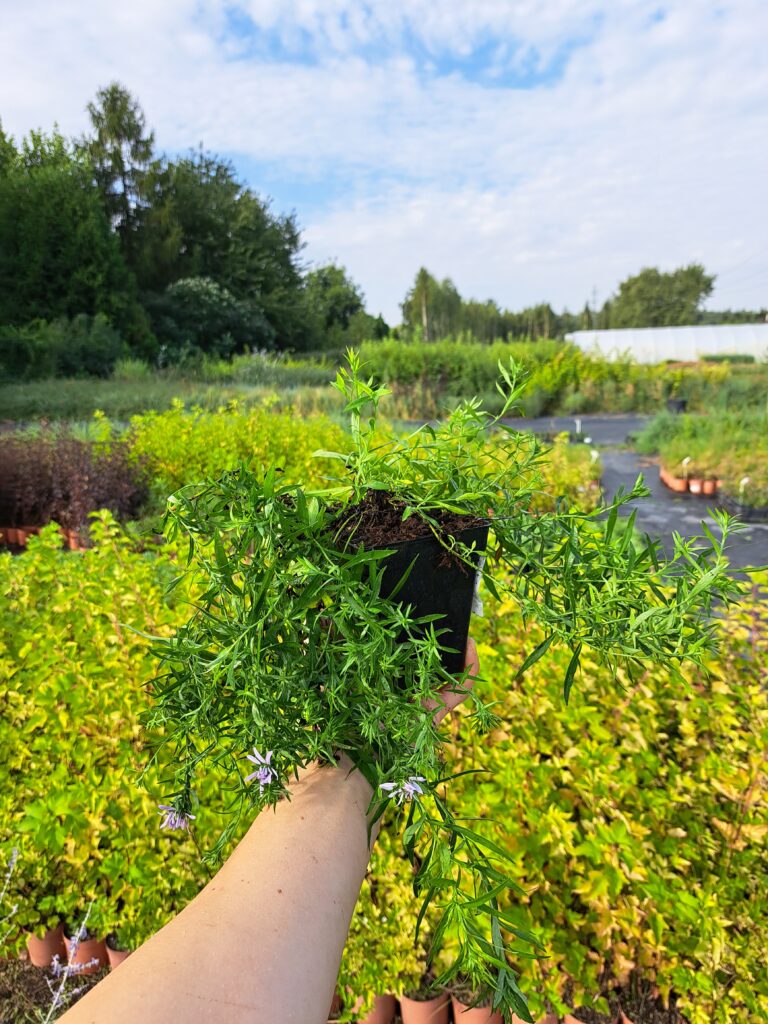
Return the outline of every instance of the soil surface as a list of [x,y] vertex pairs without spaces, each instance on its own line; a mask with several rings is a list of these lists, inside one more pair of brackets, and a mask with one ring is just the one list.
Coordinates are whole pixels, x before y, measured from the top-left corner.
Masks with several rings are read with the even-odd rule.
[[[687,1024],[687,1019],[678,1012],[673,1003],[667,1008],[651,996],[648,987],[634,993],[626,991],[608,997],[612,1012],[609,1016],[586,1008],[576,1008],[573,1015],[581,1024],[616,1024],[617,1019],[627,1024]],[[623,1018],[618,1015],[624,1013]]]
[[[40,1019],[37,1011],[43,1011],[43,1017],[51,1005],[52,995],[47,981],[54,978],[49,971],[34,967],[27,961],[14,958],[4,959],[0,957],[0,1024],[32,1024]],[[73,977],[68,984],[69,990],[83,986],[83,990],[74,1001],[100,981],[109,972],[105,970],[95,975]]]
[[[342,547],[361,544],[368,550],[388,547],[394,544],[426,537],[432,535],[431,525],[415,513],[403,520],[407,505],[387,492],[378,490],[369,490],[363,500],[355,505],[345,507],[331,523],[331,530],[338,545]],[[464,530],[480,525],[484,522],[477,518],[448,512],[444,513],[437,512],[433,516],[441,531],[448,536],[456,536]]]

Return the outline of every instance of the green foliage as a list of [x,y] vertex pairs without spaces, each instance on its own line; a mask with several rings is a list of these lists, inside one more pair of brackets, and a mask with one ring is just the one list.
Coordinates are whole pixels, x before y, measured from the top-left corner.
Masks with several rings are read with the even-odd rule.
[[645,268],[621,283],[617,294],[606,303],[607,322],[603,326],[614,328],[653,327],[672,325],[690,325],[698,323],[702,302],[711,294],[716,277],[707,274],[703,266],[699,264],[692,264],[668,273],[661,272],[656,268]]
[[[0,324],[19,328],[38,321],[104,314],[120,332],[134,357],[178,364],[193,351],[226,356],[255,347],[301,349],[324,348],[386,333],[386,323],[365,313],[359,293],[339,267],[306,274],[299,258],[303,243],[294,215],[281,215],[239,180],[230,162],[200,149],[173,161],[154,156],[154,138],[138,100],[116,81],[99,90],[88,108],[92,131],[74,143],[55,130],[49,135],[33,131],[19,148],[0,130]],[[17,378],[85,372],[90,362],[104,370],[95,339],[84,360],[71,367],[51,358],[32,372],[0,354],[0,369]],[[24,338],[7,334],[4,347],[24,345]],[[342,280],[326,281],[327,272],[340,274]]]
[[376,995],[391,993],[399,996],[417,988],[426,969],[427,957],[424,926],[420,930],[420,937],[416,939],[419,906],[413,892],[413,872],[410,863],[398,853],[399,837],[393,830],[383,829],[377,840],[352,919],[339,973],[338,989],[342,996],[345,1010],[341,1020],[358,1020],[369,1011]]
[[724,362],[738,364],[752,364],[756,361],[754,355],[748,354],[713,354],[701,356],[702,361],[707,362],[721,363]]
[[299,420],[289,412],[275,412],[266,407],[242,408],[235,402],[214,412],[208,412],[198,408],[186,409],[182,403],[177,402],[164,413],[150,412],[132,419],[127,439],[134,456],[147,470],[162,498],[186,484],[215,477],[237,468],[243,460],[252,460],[255,465],[274,468],[288,484],[304,479],[319,486],[330,465],[312,457],[318,445],[344,448],[345,442],[343,432],[326,418],[306,422]]
[[[147,180],[147,206],[137,241],[137,271],[162,343],[178,345],[172,317],[168,320],[166,288],[178,282],[204,278],[232,297],[247,336],[243,339],[232,328],[238,344],[222,351],[241,350],[245,340],[252,345],[305,348],[309,339],[309,319],[299,259],[301,237],[293,216],[279,215],[238,179],[230,162],[201,150],[175,161],[161,161],[153,166]],[[204,350],[216,350],[214,338],[205,338]]]
[[[442,736],[426,707],[437,705],[441,685],[456,683],[441,664],[440,622],[413,619],[413,611],[382,596],[382,560],[388,551],[339,540],[338,524],[375,490],[404,503],[403,518],[418,517],[452,555],[474,566],[471,550],[441,530],[440,517],[450,512],[491,519],[494,538],[482,576],[493,595],[509,595],[525,618],[542,626],[543,638],[520,665],[520,673],[536,664],[552,646],[569,652],[561,679],[566,703],[583,658],[594,658],[614,671],[637,671],[650,662],[702,664],[715,645],[712,601],[731,602],[741,589],[727,574],[721,544],[710,535],[706,544],[678,541],[673,561],[663,564],[656,544],[637,548],[612,536],[620,503],[646,493],[640,485],[610,508],[585,513],[564,500],[547,509],[536,505],[543,482],[536,468],[544,456],[537,443],[484,413],[476,400],[465,403],[445,422],[402,438],[386,438],[376,431],[376,407],[387,391],[360,377],[358,358],[351,352],[349,370],[340,371],[336,381],[350,418],[351,450],[333,455],[342,467],[337,486],[314,489],[284,483],[272,466],[264,474],[243,465],[216,480],[182,487],[169,501],[168,534],[189,544],[187,583],[200,596],[192,615],[171,639],[155,643],[163,668],[153,685],[154,706],[147,723],[165,734],[164,751],[176,764],[168,799],[180,816],[197,807],[200,787],[218,793],[224,829],[212,852],[220,855],[250,810],[277,802],[293,769],[345,750],[373,784],[379,815],[387,806],[380,786],[420,779],[427,790],[408,807],[402,844],[417,871],[413,884],[425,911],[430,906],[440,911],[432,942],[436,952],[450,936],[455,953],[439,980],[466,976],[475,990],[492,994],[495,1006],[528,1017],[501,928],[526,943],[535,941],[498,902],[514,886],[502,867],[508,852],[455,816],[443,797]],[[244,781],[245,756],[252,747],[270,755],[274,779],[257,790]],[[471,693],[475,731],[486,732],[496,719],[490,705]],[[502,369],[505,415],[521,393],[509,373]],[[726,540],[730,524],[724,515],[718,521]]]
[[0,750],[0,848],[20,847],[14,893],[19,906],[16,924],[41,930],[62,918],[74,925],[93,898],[93,928],[102,935],[119,925],[132,945],[141,942],[178,911],[195,892],[203,878],[194,846],[159,832],[156,802],[135,784],[135,774],[146,743],[138,722],[151,661],[142,639],[123,623],[151,633],[166,632],[179,615],[163,595],[174,568],[169,558],[136,554],[108,513],[102,513],[92,523],[93,548],[77,554],[62,551],[59,532],[53,525],[31,540],[27,552],[17,557],[0,554]]
[[146,203],[146,181],[154,150],[154,133],[148,130],[144,114],[137,100],[120,83],[112,82],[107,87],[99,89],[95,101],[88,104],[87,108],[90,118],[93,135],[83,140],[83,147],[90,160],[94,174],[110,223],[120,236],[123,251],[130,265],[135,266],[136,233],[140,225]]
[[561,315],[556,314],[548,303],[541,303],[518,312],[503,310],[493,301],[464,300],[449,277],[439,282],[423,266],[417,273],[415,280],[402,305],[403,322],[402,333],[409,339],[431,342],[444,337],[467,333],[484,343],[503,338],[563,337],[565,333],[581,326],[577,317],[565,311]]
[[0,326],[0,378],[27,380],[49,377],[68,377],[89,376],[105,378],[109,376],[118,360],[126,351],[125,343],[103,314],[90,317],[84,313],[70,319],[63,317],[51,322],[38,320],[20,327]]
[[328,346],[338,348],[348,341],[347,332],[353,317],[364,309],[363,297],[359,288],[347,275],[343,268],[334,263],[314,268],[307,273],[305,285],[308,305],[317,322],[318,333]]
[[32,132],[11,164],[0,177],[0,323],[20,326],[41,318],[46,320],[102,313],[118,324],[132,324],[135,286],[105,212],[88,163],[57,133],[47,136]]
[[393,339],[362,345],[361,355],[372,373],[391,387],[403,415],[434,415],[457,404],[467,393],[488,396],[488,409],[499,411],[499,396],[494,394],[498,363],[513,359],[528,371],[528,386],[520,404],[525,415],[536,416],[554,413],[656,411],[670,394],[679,393],[688,399],[691,408],[764,403],[764,390],[768,377],[760,367],[732,370],[729,364],[696,364],[686,367],[637,364],[630,359],[606,361],[592,356],[571,345],[552,341],[480,343],[468,336],[428,343],[406,343]]
[[274,343],[275,332],[267,320],[260,305],[236,299],[229,291],[208,278],[188,278],[177,281],[168,287],[163,295],[149,301],[149,311],[154,331],[163,344],[160,361],[165,365],[181,363],[185,353],[195,351],[226,357],[253,347],[269,347]]
[[714,478],[722,481],[725,492],[746,506],[768,506],[768,417],[764,411],[742,411],[738,412],[674,416],[667,414],[654,418],[637,437],[635,445],[644,454],[658,454],[663,465],[677,476]]
[[721,650],[706,675],[687,670],[682,676],[658,665],[632,676],[619,672],[618,682],[590,657],[585,661],[579,689],[567,708],[561,700],[561,680],[568,656],[563,652],[549,654],[518,683],[511,682],[527,651],[535,650],[544,635],[540,628],[524,622],[512,601],[490,606],[480,649],[483,699],[494,702],[502,724],[487,738],[477,742],[465,722],[453,725],[459,737],[451,749],[457,768],[480,768],[488,774],[454,782],[464,814],[497,821],[486,833],[510,851],[514,879],[529,895],[508,907],[518,924],[534,930],[547,949],[548,959],[519,962],[521,985],[536,1013],[550,1007],[564,1012],[565,985],[571,982],[571,1005],[594,1004],[614,984],[625,984],[633,970],[656,983],[665,997],[673,990],[690,1024],[762,1019],[768,1015],[768,985],[762,960],[768,937],[766,838],[768,834],[768,697],[765,686],[768,628],[762,591],[756,586],[750,598],[723,618]]

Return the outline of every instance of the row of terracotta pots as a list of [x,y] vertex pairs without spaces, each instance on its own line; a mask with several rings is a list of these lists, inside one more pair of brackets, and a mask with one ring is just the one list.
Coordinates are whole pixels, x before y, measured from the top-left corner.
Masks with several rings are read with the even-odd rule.
[[[29,537],[38,534],[42,527],[38,526],[26,526],[24,527],[0,527],[0,546],[7,546],[26,547]],[[61,532],[66,546],[71,550],[82,550],[78,531],[61,528]]]
[[715,496],[722,483],[719,479],[711,478],[687,477],[677,477],[669,471],[662,465],[659,469],[660,479],[669,489],[677,493],[689,492],[693,494],[705,496]]
[[[488,1007],[469,1008],[454,996],[443,993],[434,999],[426,1001],[415,1001],[404,996],[400,1000],[400,1011],[403,1024],[449,1024],[450,1014],[452,1010],[454,1024],[502,1024],[502,1014],[492,1012]],[[377,996],[373,1009],[359,1024],[390,1024],[394,1021],[397,1008],[397,1001],[393,995]],[[546,1014],[536,1024],[559,1024],[559,1018],[553,1014]],[[574,1015],[566,1014],[562,1019],[561,1024],[582,1024]],[[624,1014],[620,1012],[617,1024],[633,1024]],[[512,1015],[513,1024],[523,1024],[522,1018]]]
[[[30,932],[27,937],[26,943],[30,962],[35,966],[41,968],[49,968],[55,955],[63,962],[67,964],[73,940],[65,935],[62,924],[50,929],[40,938]],[[80,941],[72,963],[79,965],[89,964],[93,959],[97,962],[79,972],[86,975],[98,973],[108,964],[112,970],[125,960],[130,953],[112,948],[106,940],[89,938]]]

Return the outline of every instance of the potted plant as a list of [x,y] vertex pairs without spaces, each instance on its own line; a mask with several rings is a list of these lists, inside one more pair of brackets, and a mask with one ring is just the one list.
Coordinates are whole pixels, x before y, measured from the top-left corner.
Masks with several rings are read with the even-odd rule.
[[[545,511],[535,506],[546,449],[505,422],[523,392],[515,369],[500,368],[503,399],[498,417],[485,413],[477,399],[462,403],[445,422],[426,426],[407,436],[389,436],[377,426],[377,411],[387,389],[364,377],[354,352],[335,380],[350,419],[349,450],[317,453],[338,463],[339,477],[320,489],[284,484],[273,466],[261,471],[245,464],[219,478],[184,487],[169,499],[166,532],[188,545],[187,583],[199,597],[189,620],[171,637],[154,640],[161,663],[145,725],[162,730],[175,775],[165,801],[177,822],[188,822],[205,781],[220,773],[233,797],[222,811],[226,823],[209,855],[222,855],[243,816],[277,802],[295,768],[345,751],[374,788],[374,817],[393,807],[403,820],[403,848],[416,869],[415,886],[423,905],[448,906],[461,953],[436,979],[441,986],[465,972],[473,989],[492,990],[494,1010],[531,1019],[510,963],[509,936],[537,948],[536,940],[500,909],[499,893],[516,888],[502,866],[509,855],[501,845],[457,818],[443,792],[452,775],[444,763],[444,737],[430,710],[441,704],[440,688],[463,686],[463,647],[477,583],[512,602],[544,628],[544,640],[520,659],[522,673],[558,644],[570,651],[562,688],[567,701],[583,655],[629,671],[649,661],[702,663],[717,641],[709,612],[714,601],[734,601],[744,585],[730,578],[722,548],[730,533],[730,517],[721,513],[722,540],[686,544],[686,554],[665,563],[655,542],[635,549],[615,528],[621,505],[648,493],[642,482],[607,507],[584,512],[561,500]],[[478,687],[469,694],[469,727],[486,732],[497,720]],[[436,926],[436,953],[446,929]],[[274,678],[281,679],[281,697],[275,700]],[[256,784],[249,757],[261,766]]]
[[458,978],[452,987],[451,1000],[454,1024],[502,1024],[503,1020],[502,1013],[493,1009],[492,998],[474,990],[473,984],[469,978]]
[[423,975],[417,987],[409,990],[400,998],[400,1007],[403,1024],[448,1024],[450,1012],[450,996],[445,990],[435,984],[435,975],[431,970],[427,970]]
[[131,950],[125,945],[124,941],[120,938],[119,933],[110,933],[106,939],[106,951],[110,969],[113,970],[125,961],[130,954]]

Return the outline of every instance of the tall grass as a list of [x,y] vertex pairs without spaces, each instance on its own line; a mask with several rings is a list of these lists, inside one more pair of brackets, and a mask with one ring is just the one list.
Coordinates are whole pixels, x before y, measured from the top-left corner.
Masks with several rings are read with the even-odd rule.
[[[478,395],[490,411],[496,411],[501,400],[496,390],[499,363],[518,362],[530,376],[520,412],[529,416],[553,414],[655,412],[663,408],[665,399],[675,394],[688,399],[690,410],[765,408],[768,391],[768,365],[716,363],[643,365],[628,361],[600,361],[570,345],[552,340],[483,344],[460,337],[431,343],[409,343],[391,339],[363,344],[361,352],[368,373],[389,384],[394,394],[389,404],[390,416],[402,419],[431,418],[455,406],[462,399]],[[113,419],[125,420],[135,413],[169,409],[176,398],[188,405],[212,410],[235,399],[244,404],[259,404],[267,400],[301,414],[338,413],[341,402],[327,384],[335,375],[335,359],[294,361],[274,354],[239,356],[230,361],[202,358],[159,372],[134,359],[119,362],[111,379],[40,380],[0,386],[0,420],[87,420],[97,408]]]

